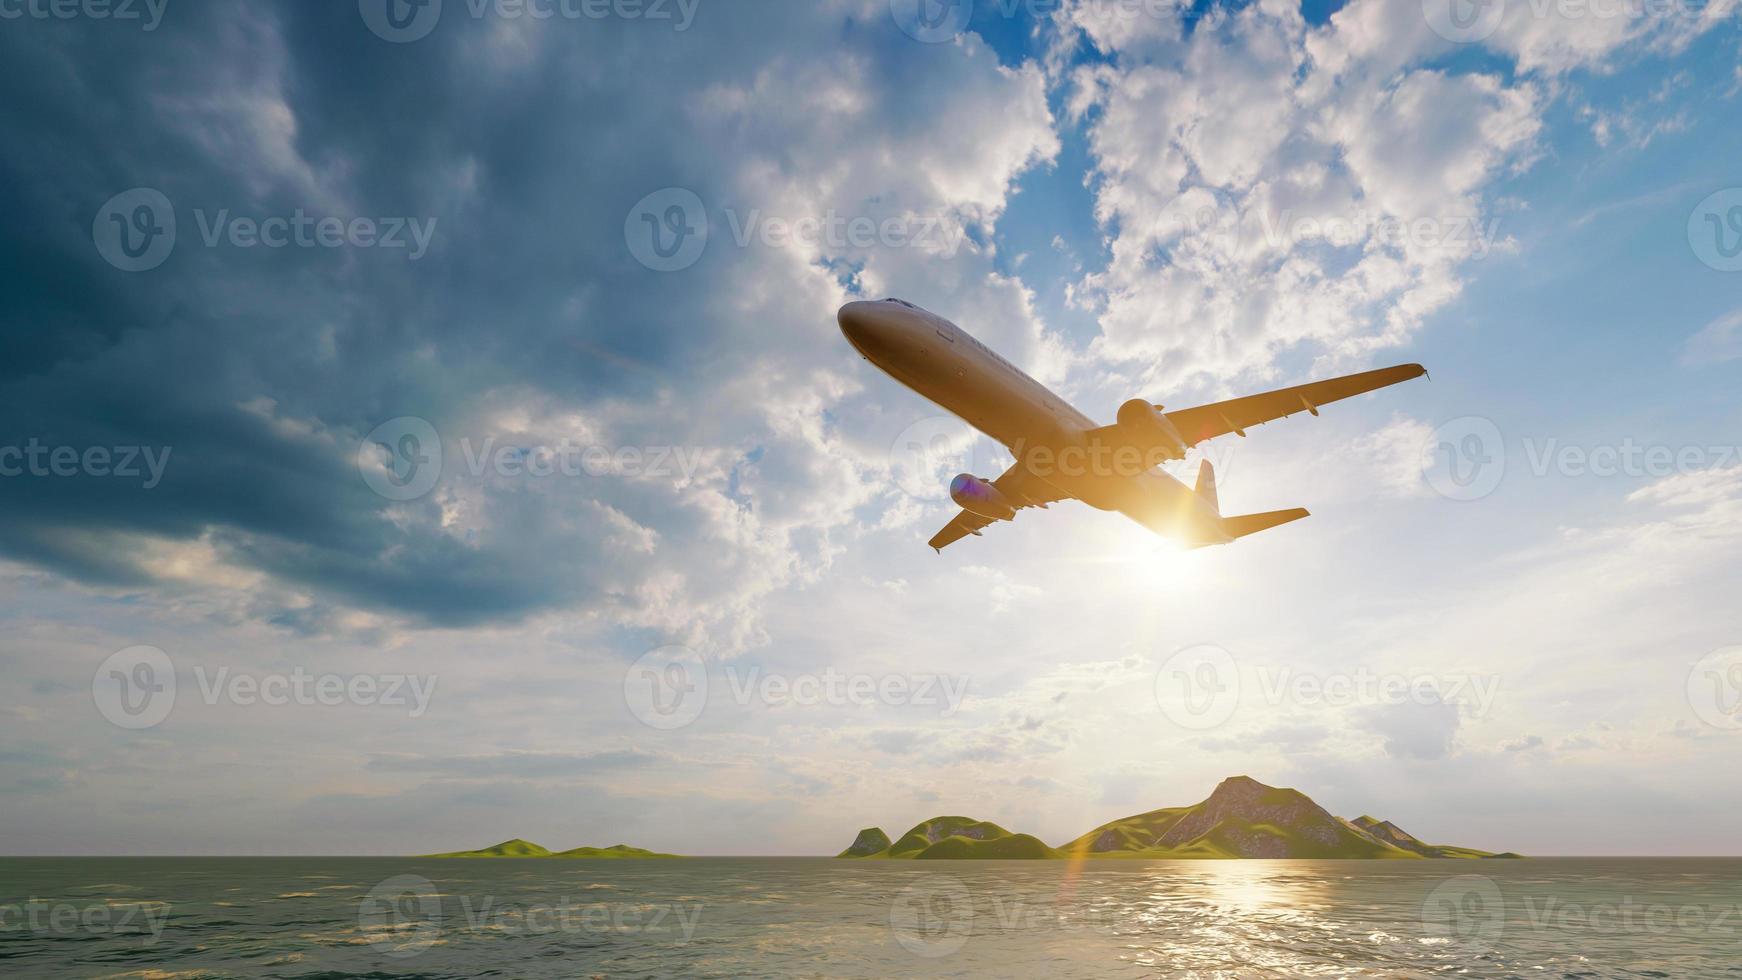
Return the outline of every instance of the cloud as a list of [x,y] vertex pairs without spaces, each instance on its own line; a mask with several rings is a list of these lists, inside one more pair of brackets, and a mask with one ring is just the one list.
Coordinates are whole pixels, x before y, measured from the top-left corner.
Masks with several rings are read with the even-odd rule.
[[641,768],[660,759],[656,754],[634,749],[587,753],[512,752],[478,755],[436,757],[401,755],[374,755],[366,767],[372,771],[398,773],[424,773],[465,778],[562,778],[589,775],[606,771]]
[[1714,363],[1723,363],[1742,357],[1742,310],[1737,310],[1711,322],[1685,342],[1683,348],[1683,363],[1690,366],[1702,366]]
[[1353,26],[1379,8],[1344,9],[1329,26],[1313,28],[1288,4],[1270,3],[1208,13],[1177,46],[1119,49],[1114,35],[1096,35],[1113,60],[1072,74],[1074,112],[1087,115],[1097,217],[1110,236],[1111,262],[1078,283],[1072,295],[1097,315],[1101,333],[1091,351],[1104,365],[1134,373],[1138,383],[1167,390],[1197,379],[1270,378],[1285,355],[1300,349],[1334,362],[1358,362],[1370,352],[1404,343],[1424,318],[1458,294],[1460,265],[1493,252],[1499,228],[1483,192],[1488,181],[1534,157],[1544,95],[1535,84],[1478,73],[1455,74],[1392,60],[1393,48],[1367,44]]
[[1366,728],[1382,737],[1387,754],[1395,759],[1433,761],[1445,759],[1452,754],[1460,724],[1460,713],[1456,705],[1441,702],[1431,703],[1404,702],[1399,704],[1377,705],[1365,709],[1363,721]]
[[[1015,284],[989,276],[990,256],[970,243],[955,254],[810,241],[733,240],[732,221],[866,216],[979,235],[1000,215],[1016,174],[1057,151],[1039,70],[1003,67],[975,38],[944,59],[918,45],[873,45],[836,57],[842,23],[887,29],[888,10],[843,2],[805,6],[777,19],[721,18],[690,33],[615,18],[581,24],[453,17],[416,45],[382,45],[350,9],[286,3],[238,8],[214,4],[141,37],[74,22],[61,31],[8,32],[0,78],[19,92],[50,76],[104,97],[59,105],[67,141],[6,140],[0,168],[26,175],[0,246],[17,272],[0,376],[4,442],[169,447],[174,452],[161,487],[82,477],[0,481],[0,553],[96,587],[174,595],[229,590],[228,612],[316,634],[346,631],[359,611],[401,626],[464,628],[518,623],[556,612],[597,618],[728,651],[760,643],[756,601],[784,584],[815,578],[856,531],[856,511],[887,488],[886,435],[841,369],[853,362],[831,324],[846,267],[866,289],[956,287],[1005,315],[1004,350],[1018,353],[1040,336]],[[207,246],[198,229],[221,214],[259,219],[299,214],[427,220],[437,232],[419,261],[381,250]],[[110,195],[141,184],[162,190],[180,218],[176,249],[161,269],[130,276],[105,264],[90,242],[91,218]],[[623,237],[635,201],[667,185],[687,186],[704,200],[714,230],[704,259],[681,273],[659,274],[637,264]],[[358,477],[364,435],[399,415],[428,419],[445,450],[440,484],[419,500],[384,500]],[[517,451],[568,442],[609,452],[687,452],[690,471],[656,478],[610,471],[536,478],[474,470],[468,462],[486,444]],[[949,92],[928,114],[909,112],[914,91]],[[853,151],[865,131],[882,133],[883,155]],[[3,112],[11,133],[33,123],[17,106]],[[199,569],[159,559],[197,550]]]

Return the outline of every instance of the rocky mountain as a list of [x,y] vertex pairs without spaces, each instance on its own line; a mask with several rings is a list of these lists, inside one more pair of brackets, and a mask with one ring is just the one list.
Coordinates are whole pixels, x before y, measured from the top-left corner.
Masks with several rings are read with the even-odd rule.
[[1338,818],[1295,789],[1271,787],[1244,775],[1223,780],[1207,799],[1194,805],[1160,809],[1106,823],[1055,850],[1029,835],[1013,833],[995,824],[963,817],[937,817],[917,825],[892,844],[879,828],[866,829],[840,857],[891,858],[1043,858],[1047,857],[1396,859],[1517,857],[1458,847],[1426,844],[1391,823],[1364,816],[1353,821]]
[[1352,827],[1393,846],[1419,854],[1424,857],[1437,859],[1450,858],[1491,857],[1511,858],[1518,856],[1510,852],[1495,854],[1455,846],[1426,844],[1388,820],[1384,821],[1364,815],[1349,822]]
[[866,857],[888,850],[892,843],[887,834],[879,828],[874,827],[861,830],[851,845],[837,857]]

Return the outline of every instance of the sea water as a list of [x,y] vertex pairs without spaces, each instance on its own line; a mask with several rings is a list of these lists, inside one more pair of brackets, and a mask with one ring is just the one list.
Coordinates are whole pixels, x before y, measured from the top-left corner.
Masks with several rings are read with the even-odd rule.
[[903,976],[1277,978],[1307,977],[1742,977],[1742,859],[1531,859],[1516,861],[1137,861],[938,862],[760,858],[627,861],[328,858],[0,859],[0,975],[11,977],[130,977],[151,980],[214,977],[880,977]]

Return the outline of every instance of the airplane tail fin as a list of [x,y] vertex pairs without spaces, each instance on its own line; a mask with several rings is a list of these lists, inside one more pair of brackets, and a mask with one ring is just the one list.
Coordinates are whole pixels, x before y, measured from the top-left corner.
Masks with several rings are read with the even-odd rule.
[[1206,458],[1202,461],[1194,490],[1197,495],[1202,498],[1220,515],[1215,474],[1210,460]]
[[1223,518],[1222,525],[1229,537],[1237,539],[1287,523],[1310,516],[1307,510],[1300,508],[1286,510]]

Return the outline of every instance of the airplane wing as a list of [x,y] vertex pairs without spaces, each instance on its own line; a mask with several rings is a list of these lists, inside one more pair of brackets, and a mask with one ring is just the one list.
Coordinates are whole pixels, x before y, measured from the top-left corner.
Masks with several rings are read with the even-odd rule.
[[1245,429],[1302,412],[1317,415],[1320,406],[1426,375],[1426,369],[1418,364],[1406,364],[1197,407],[1165,413],[1189,447],[1230,432],[1245,437]]
[[[1044,481],[1035,477],[1018,461],[992,482],[995,487],[1019,510],[1035,507],[1045,508],[1050,503],[1070,498]],[[943,548],[967,536],[976,535],[995,521],[963,510],[927,543],[941,553]]]

